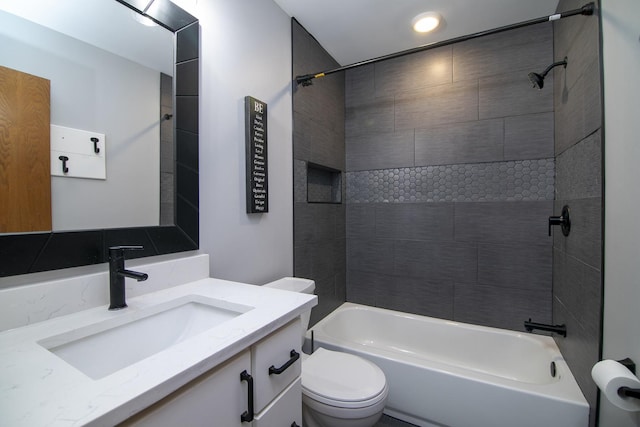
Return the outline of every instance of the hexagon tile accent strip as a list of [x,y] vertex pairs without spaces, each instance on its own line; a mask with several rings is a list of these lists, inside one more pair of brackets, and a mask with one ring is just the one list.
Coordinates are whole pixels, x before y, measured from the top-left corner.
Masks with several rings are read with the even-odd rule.
[[388,203],[419,202],[463,202],[486,201],[519,201],[554,200],[555,163],[553,158],[544,159],[465,164],[414,167],[346,172],[347,203],[361,203],[384,202]]

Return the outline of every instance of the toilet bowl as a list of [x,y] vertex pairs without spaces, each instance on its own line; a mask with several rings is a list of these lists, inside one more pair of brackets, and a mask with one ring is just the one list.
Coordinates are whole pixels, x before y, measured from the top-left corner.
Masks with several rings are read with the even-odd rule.
[[[370,361],[355,355],[319,348],[310,355],[302,354],[302,381],[303,419],[305,427],[372,427],[381,416],[388,397],[388,388],[385,376],[381,369]],[[315,288],[315,281],[307,279],[287,277],[264,285],[268,287],[312,294]],[[301,314],[303,330],[302,341],[308,325],[311,311]]]

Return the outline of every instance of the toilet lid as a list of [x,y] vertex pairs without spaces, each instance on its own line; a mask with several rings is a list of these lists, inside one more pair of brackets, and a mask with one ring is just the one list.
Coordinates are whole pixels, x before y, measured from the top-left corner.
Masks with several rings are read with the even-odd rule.
[[302,387],[305,394],[315,399],[334,406],[352,406],[358,402],[358,406],[365,406],[374,404],[379,400],[386,397],[383,393],[386,389],[386,379],[381,369],[371,362],[355,355],[318,348],[315,352],[303,361],[302,368]]

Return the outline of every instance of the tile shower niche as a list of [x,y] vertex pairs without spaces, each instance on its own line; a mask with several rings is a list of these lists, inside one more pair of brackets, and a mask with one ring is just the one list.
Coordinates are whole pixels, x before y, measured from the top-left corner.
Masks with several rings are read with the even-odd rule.
[[342,171],[324,166],[311,163],[307,163],[307,203],[321,203],[338,204],[342,203]]

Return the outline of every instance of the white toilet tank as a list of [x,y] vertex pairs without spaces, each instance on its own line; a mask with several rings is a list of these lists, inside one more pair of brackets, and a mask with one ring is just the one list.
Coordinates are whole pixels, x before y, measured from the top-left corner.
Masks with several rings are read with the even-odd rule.
[[[315,281],[310,279],[291,277],[285,277],[269,283],[262,286],[273,288],[309,294],[313,294],[315,289]],[[302,314],[301,318],[303,330],[303,340],[309,325],[311,310],[309,310]]]

